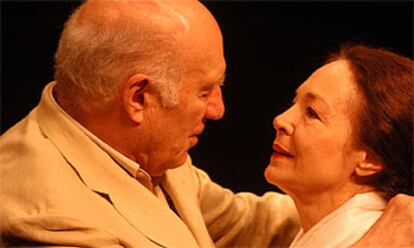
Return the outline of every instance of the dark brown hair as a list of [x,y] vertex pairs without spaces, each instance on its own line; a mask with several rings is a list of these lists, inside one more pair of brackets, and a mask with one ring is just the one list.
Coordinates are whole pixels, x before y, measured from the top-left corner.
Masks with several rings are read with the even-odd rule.
[[403,193],[413,195],[413,122],[414,92],[414,62],[410,59],[381,48],[375,48],[364,45],[348,43],[342,46],[338,53],[331,55],[327,62],[343,59],[348,62],[353,73],[358,89],[361,94],[360,104],[354,125],[356,142],[369,150],[375,158],[380,160],[384,167],[382,171],[373,176],[359,181],[374,187],[388,199],[399,193]]

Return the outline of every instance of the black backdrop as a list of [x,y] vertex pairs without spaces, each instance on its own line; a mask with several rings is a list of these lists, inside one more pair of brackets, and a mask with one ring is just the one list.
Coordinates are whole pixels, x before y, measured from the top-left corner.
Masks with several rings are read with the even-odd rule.
[[[215,16],[221,26],[224,36],[225,54],[228,64],[227,79],[223,91],[226,107],[226,115],[221,121],[208,122],[206,131],[200,138],[198,146],[191,151],[195,164],[207,171],[215,181],[236,191],[250,191],[260,194],[276,188],[265,181],[263,174],[271,153],[271,146],[275,133],[272,127],[272,118],[288,105],[291,100],[294,89],[319,65],[326,53],[336,48],[343,41],[362,41],[382,46],[409,57],[413,57],[413,1],[370,1],[366,2],[310,1],[203,1]],[[1,1],[1,133],[5,132],[8,128],[26,115],[37,103],[43,86],[53,79],[53,56],[62,26],[70,11],[80,3],[76,1]]]

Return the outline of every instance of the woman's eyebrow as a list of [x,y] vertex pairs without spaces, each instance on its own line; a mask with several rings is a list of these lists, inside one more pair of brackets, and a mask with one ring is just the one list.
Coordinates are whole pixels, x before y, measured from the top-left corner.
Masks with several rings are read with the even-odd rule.
[[322,110],[325,111],[330,111],[331,109],[330,105],[325,99],[323,96],[317,93],[313,92],[307,92],[304,97],[307,101],[313,100],[313,101],[317,100],[317,101],[321,102]]
[[315,92],[309,91],[303,93],[300,87],[295,91],[295,95],[294,102],[303,94],[304,94],[303,97],[305,101],[312,101],[317,100],[321,102],[322,110],[325,111],[329,111],[331,110],[331,106],[330,105],[325,99],[323,96]]

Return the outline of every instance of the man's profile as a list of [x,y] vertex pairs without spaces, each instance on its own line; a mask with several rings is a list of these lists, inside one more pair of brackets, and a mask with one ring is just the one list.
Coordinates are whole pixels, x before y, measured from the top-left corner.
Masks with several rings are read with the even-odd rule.
[[1,137],[2,190],[1,229],[4,243],[10,245],[34,244],[73,246],[180,247],[244,246],[287,245],[296,231],[296,217],[288,197],[271,192],[262,198],[246,193],[236,195],[212,182],[206,173],[192,166],[187,151],[197,143],[197,137],[203,130],[206,119],[219,119],[225,113],[220,87],[223,82],[226,67],[223,52],[221,32],[215,20],[203,5],[196,1],[88,1],[75,11],[65,25],[56,54],[56,80],[45,87],[39,105],[22,121]]

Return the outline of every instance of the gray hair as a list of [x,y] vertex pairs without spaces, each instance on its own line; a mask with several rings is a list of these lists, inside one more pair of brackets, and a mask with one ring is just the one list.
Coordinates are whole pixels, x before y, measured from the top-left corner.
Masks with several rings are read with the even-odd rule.
[[161,103],[166,107],[172,107],[178,103],[178,94],[182,71],[182,64],[177,53],[177,43],[173,35],[162,32],[153,27],[142,27],[127,17],[117,17],[117,20],[109,25],[104,25],[98,20],[83,20],[79,17],[83,6],[80,6],[71,16],[65,24],[55,56],[55,78],[59,87],[66,97],[70,97],[72,104],[83,110],[92,110],[106,105],[112,102],[114,98],[118,93],[122,83],[134,74],[141,73],[149,76],[160,96]]

